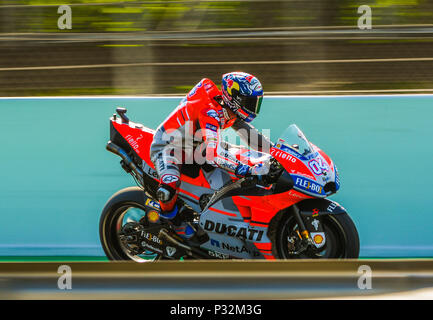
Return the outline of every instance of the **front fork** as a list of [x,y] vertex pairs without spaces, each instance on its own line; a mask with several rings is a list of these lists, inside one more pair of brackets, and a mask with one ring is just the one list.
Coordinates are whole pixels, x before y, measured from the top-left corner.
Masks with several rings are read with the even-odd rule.
[[316,251],[320,251],[324,247],[326,243],[326,239],[321,220],[319,216],[319,209],[313,209],[307,212],[301,212],[298,206],[296,204],[294,207],[294,216],[298,223],[300,233],[299,235],[301,239],[302,246],[304,250],[310,248],[314,249]]

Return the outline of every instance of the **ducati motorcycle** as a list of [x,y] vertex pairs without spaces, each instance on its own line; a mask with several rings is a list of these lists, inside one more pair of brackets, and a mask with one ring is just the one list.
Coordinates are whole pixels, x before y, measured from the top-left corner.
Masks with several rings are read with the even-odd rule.
[[119,156],[121,167],[135,179],[137,186],[125,188],[115,193],[104,206],[100,219],[100,240],[106,256],[111,260],[133,260],[139,262],[148,262],[164,259],[279,259],[358,258],[360,245],[357,229],[343,206],[327,198],[338,191],[340,187],[338,171],[330,157],[308,140],[300,129],[292,123],[270,149],[270,153],[256,152],[240,146],[229,150],[240,162],[251,165],[265,161],[270,164],[269,174],[239,178],[227,171],[208,165],[182,164],[178,198],[189,213],[181,217],[197,230],[196,235],[188,241],[176,233],[176,225],[159,217],[160,207],[155,195],[158,185],[158,176],[149,156],[154,130],[133,122],[126,115],[126,108],[116,108],[117,113],[110,118],[110,140],[106,146],[107,150]]

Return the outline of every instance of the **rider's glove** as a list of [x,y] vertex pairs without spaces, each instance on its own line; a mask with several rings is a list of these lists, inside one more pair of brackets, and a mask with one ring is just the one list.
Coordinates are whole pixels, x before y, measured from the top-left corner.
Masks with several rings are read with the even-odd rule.
[[269,166],[268,166],[263,163],[259,163],[251,167],[251,175],[255,175],[260,176],[267,175],[269,172]]
[[240,178],[250,176],[251,174],[251,167],[247,165],[241,164],[240,164],[236,167],[235,171],[235,175]]
[[246,177],[255,176],[257,177],[258,182],[262,181],[264,176],[268,174],[269,170],[269,167],[263,164],[262,162],[251,167],[247,165],[241,164],[238,165],[235,171],[235,175],[240,178],[242,177]]

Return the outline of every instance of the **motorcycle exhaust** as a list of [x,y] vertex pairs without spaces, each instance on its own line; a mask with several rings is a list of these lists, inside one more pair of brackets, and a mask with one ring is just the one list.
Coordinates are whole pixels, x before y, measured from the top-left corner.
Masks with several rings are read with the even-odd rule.
[[139,168],[136,165],[124,150],[115,144],[110,140],[107,144],[106,147],[107,150],[121,157],[123,161],[127,168],[129,168],[133,171],[135,175],[139,180],[142,185],[143,183],[142,179],[143,175],[143,171]]

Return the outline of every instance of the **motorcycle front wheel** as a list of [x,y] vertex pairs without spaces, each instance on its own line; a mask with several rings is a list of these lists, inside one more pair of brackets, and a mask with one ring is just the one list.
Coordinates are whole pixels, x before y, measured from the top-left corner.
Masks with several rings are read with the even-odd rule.
[[101,243],[104,251],[108,259],[113,260],[132,260],[138,262],[150,262],[162,259],[159,254],[149,251],[138,250],[122,239],[122,230],[127,223],[132,224],[140,222],[143,223],[143,219],[149,210],[145,205],[145,194],[143,190],[138,187],[130,187],[121,190],[114,194],[107,202],[103,209],[100,219],[99,230]]
[[359,257],[360,246],[358,233],[352,220],[347,213],[322,216],[321,221],[324,231],[326,240],[324,247],[319,250],[308,250],[295,254],[296,250],[294,250],[300,242],[300,231],[295,217],[291,215],[284,217],[280,222],[276,237],[276,248],[278,258],[283,259],[355,259]]

